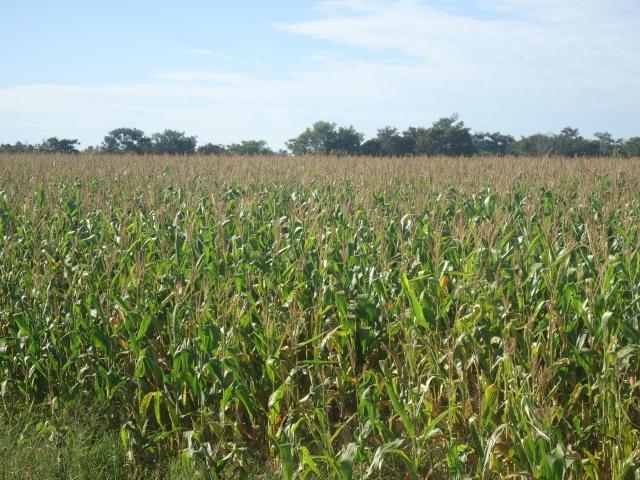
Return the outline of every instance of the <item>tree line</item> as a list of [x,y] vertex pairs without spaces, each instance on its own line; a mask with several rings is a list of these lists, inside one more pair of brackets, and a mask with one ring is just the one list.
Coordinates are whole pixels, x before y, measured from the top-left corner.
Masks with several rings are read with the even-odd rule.
[[[273,151],[264,140],[247,140],[227,145],[208,143],[198,146],[197,138],[175,130],[167,130],[148,136],[138,128],[117,128],[108,133],[100,145],[87,147],[82,151],[88,153],[126,154],[219,155],[357,155],[380,156],[442,155],[448,156],[501,155],[540,156],[558,155],[574,157],[583,156],[640,156],[640,136],[627,139],[614,138],[609,132],[597,132],[590,138],[583,137],[577,128],[566,127],[556,134],[536,134],[517,138],[498,132],[473,132],[455,115],[437,120],[429,127],[410,127],[402,132],[390,126],[379,129],[375,137],[367,139],[352,126],[344,127],[327,121],[318,121],[294,138],[286,142],[286,150]],[[25,153],[34,152],[80,154],[79,140],[53,137],[35,145],[22,143],[0,145],[0,153]]]
[[109,132],[99,146],[90,146],[80,151],[80,142],[76,139],[71,139],[52,137],[39,144],[31,144],[19,142],[12,144],[0,144],[0,153],[52,153],[73,154],[82,153],[131,154],[182,155],[202,154],[207,155],[264,155],[287,154],[286,151],[276,152],[270,149],[266,141],[262,140],[248,140],[228,145],[208,143],[198,146],[196,136],[189,136],[183,132],[168,129],[158,133],[148,136],[141,130],[136,128],[118,128]]

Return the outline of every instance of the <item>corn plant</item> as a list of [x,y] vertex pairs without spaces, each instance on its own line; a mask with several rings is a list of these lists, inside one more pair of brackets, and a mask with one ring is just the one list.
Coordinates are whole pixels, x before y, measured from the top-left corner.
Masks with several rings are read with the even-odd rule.
[[15,156],[0,157],[0,392],[5,410],[16,412],[71,403],[104,413],[127,451],[130,469],[158,458],[181,458],[184,465],[202,464],[210,478],[243,478],[261,468],[265,478],[451,478],[640,479],[640,160],[505,159],[211,158]]

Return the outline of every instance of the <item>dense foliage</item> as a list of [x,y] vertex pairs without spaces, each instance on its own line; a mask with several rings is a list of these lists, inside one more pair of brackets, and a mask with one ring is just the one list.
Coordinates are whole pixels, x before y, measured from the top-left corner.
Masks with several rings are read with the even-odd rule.
[[181,455],[185,464],[205,465],[208,476],[239,479],[260,464],[266,478],[465,478],[624,479],[637,477],[640,454],[640,161],[537,159],[356,159],[220,158],[102,157],[83,157],[0,156],[0,392],[5,411],[24,411],[43,404],[53,411],[68,403],[105,414],[105,424],[117,429],[132,466]]
[[[566,127],[558,134],[535,134],[516,140],[513,136],[495,132],[473,132],[454,115],[437,120],[430,128],[410,127],[402,133],[393,127],[387,126],[378,130],[376,136],[365,141],[365,135],[351,126],[344,127],[325,121],[317,122],[296,137],[286,142],[287,149],[274,152],[264,140],[246,140],[228,145],[209,143],[198,146],[196,137],[174,130],[166,130],[148,137],[143,131],[135,128],[118,128],[108,133],[99,147],[87,147],[84,152],[91,153],[170,155],[241,155],[248,156],[271,155],[343,155],[392,156],[440,155],[451,156],[502,156],[507,155],[530,156],[566,156],[573,157],[594,156],[607,157],[611,156],[626,157],[640,156],[640,137],[633,137],[627,140],[615,139],[609,132],[596,132],[591,139],[583,137],[577,129]],[[77,140],[53,137],[36,145],[20,143],[0,145],[0,153],[29,153],[33,152],[58,153],[79,153]]]

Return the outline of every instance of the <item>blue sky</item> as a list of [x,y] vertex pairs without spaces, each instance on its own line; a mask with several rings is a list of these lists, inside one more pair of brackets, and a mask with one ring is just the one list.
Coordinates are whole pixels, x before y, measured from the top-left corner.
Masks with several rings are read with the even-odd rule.
[[263,138],[276,148],[319,119],[352,125],[371,136],[381,126],[427,126],[438,118],[455,112],[475,130],[498,130],[516,135],[559,130],[570,124],[588,135],[605,129],[622,138],[640,134],[640,9],[636,0],[374,0],[188,1],[113,0],[108,2],[24,0],[0,4],[0,142],[37,141],[52,135],[79,138],[84,145],[97,144],[109,129],[131,125],[151,133],[169,127],[197,135],[200,142],[230,143],[249,138]]

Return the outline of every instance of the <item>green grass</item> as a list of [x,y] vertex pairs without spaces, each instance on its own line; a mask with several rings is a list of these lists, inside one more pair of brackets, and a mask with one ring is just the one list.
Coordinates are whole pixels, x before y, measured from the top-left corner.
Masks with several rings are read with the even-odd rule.
[[5,418],[0,429],[1,471],[8,478],[340,478],[459,478],[638,479],[640,456],[640,161],[540,159],[189,159],[13,156],[0,158],[0,389]]
[[33,416],[23,412],[17,415],[10,415],[5,412],[0,417],[0,479],[58,479],[62,478],[106,480],[126,477],[126,463],[125,452],[117,435],[112,431],[106,431],[97,421],[93,426],[86,422],[78,422],[77,418],[69,417],[64,419],[54,418],[50,415]]
[[[106,412],[96,412],[86,406],[69,404],[64,406],[57,406],[52,410],[37,408],[31,411],[5,412],[0,413],[0,480],[19,479],[57,480],[62,479],[112,480],[129,478],[181,480],[207,478],[207,469],[204,463],[195,461],[185,464],[180,457],[171,454],[133,461],[127,454],[116,428],[106,420],[112,415]],[[256,466],[248,470],[252,478],[277,478],[275,465],[271,471],[262,469],[259,473]]]

